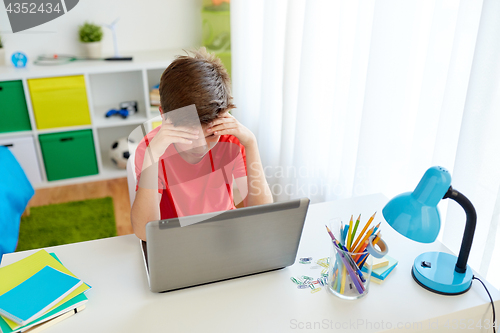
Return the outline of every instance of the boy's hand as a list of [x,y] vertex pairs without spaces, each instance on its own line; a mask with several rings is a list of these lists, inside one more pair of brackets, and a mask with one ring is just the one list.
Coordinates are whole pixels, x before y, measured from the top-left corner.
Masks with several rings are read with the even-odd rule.
[[199,130],[188,127],[182,126],[175,127],[169,119],[167,119],[162,113],[162,126],[158,132],[151,141],[148,148],[152,150],[151,151],[156,162],[161,157],[170,144],[175,143],[191,144],[193,142],[190,140],[198,139],[199,134]]
[[256,143],[256,139],[254,134],[247,128],[240,123],[239,123],[237,119],[229,113],[225,111],[225,113],[221,115],[212,122],[207,129],[207,133],[212,133],[217,136],[222,135],[234,135],[240,142],[245,148]]

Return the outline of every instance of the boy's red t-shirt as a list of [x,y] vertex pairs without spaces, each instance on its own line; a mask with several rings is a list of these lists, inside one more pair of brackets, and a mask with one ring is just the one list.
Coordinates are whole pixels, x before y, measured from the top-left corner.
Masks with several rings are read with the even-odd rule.
[[[173,144],[169,146],[161,157],[158,164],[158,192],[162,194],[160,205],[160,213],[161,219],[165,219],[235,209],[233,198],[232,185],[233,180],[247,175],[245,150],[237,138],[231,135],[222,135],[216,145],[196,164],[189,163],[180,156]],[[137,148],[135,155],[135,169],[137,177],[136,190],[137,192],[145,152],[148,145],[161,127],[157,127],[143,138]]]

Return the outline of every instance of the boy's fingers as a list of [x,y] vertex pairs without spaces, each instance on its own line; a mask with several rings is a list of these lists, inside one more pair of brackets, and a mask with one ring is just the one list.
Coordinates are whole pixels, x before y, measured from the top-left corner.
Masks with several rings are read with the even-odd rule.
[[169,129],[173,130],[171,131],[183,132],[181,133],[198,134],[200,131],[198,129],[189,127],[181,126],[176,127],[172,124],[171,124]]
[[178,132],[186,134],[196,135],[200,135],[200,131],[199,130],[185,129],[180,129],[175,127],[171,130]]
[[183,132],[196,134],[199,133],[199,130],[195,128],[185,127],[181,126],[175,127],[174,125],[174,129],[177,131]]
[[179,137],[175,137],[172,141],[172,143],[178,143],[191,144],[192,142],[193,141],[183,138]]
[[189,139],[198,139],[199,136],[196,134],[189,133],[178,131],[168,131],[168,135],[172,137],[177,137]]
[[207,130],[208,133],[216,132],[225,129],[233,129],[237,128],[237,127],[235,123],[227,123],[223,124],[219,124],[212,127],[208,129]]
[[234,122],[234,118],[218,118],[211,122],[211,125],[210,123],[209,127],[213,127],[220,124],[227,123],[232,123]]
[[214,131],[214,135],[220,136],[221,135],[233,134],[236,133],[236,129],[232,128],[228,129],[219,130],[215,132]]

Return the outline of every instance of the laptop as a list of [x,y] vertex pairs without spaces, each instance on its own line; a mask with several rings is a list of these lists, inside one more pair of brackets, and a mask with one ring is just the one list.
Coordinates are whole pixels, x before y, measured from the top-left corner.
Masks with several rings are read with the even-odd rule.
[[[224,212],[216,216],[212,213],[207,215],[207,220],[181,227],[178,218],[148,222],[146,226],[147,243],[141,240],[142,249],[151,292],[165,292],[284,268],[295,263],[298,248],[310,199],[303,198],[296,200],[237,209]],[[195,215],[193,219],[200,220],[200,215]],[[187,220],[192,217],[182,217]]]

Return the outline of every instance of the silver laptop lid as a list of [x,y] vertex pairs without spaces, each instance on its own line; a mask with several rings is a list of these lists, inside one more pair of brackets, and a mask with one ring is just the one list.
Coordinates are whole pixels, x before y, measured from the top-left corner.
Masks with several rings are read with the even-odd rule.
[[147,251],[146,258],[150,288],[154,292],[168,291],[257,273],[285,267],[294,264],[309,202],[306,198],[291,201],[231,210],[196,224],[180,227],[178,219],[173,219],[149,222],[146,226],[147,245],[142,247]]

